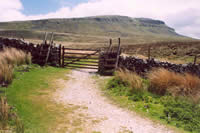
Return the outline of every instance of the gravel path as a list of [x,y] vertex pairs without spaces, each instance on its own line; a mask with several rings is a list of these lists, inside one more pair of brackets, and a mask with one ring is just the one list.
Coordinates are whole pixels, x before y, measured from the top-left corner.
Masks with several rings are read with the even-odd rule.
[[88,129],[82,132],[93,133],[97,132],[106,133],[117,133],[121,132],[136,133],[170,133],[174,132],[159,124],[156,124],[147,119],[142,118],[135,113],[134,112],[130,112],[115,105],[111,104],[108,99],[101,95],[100,89],[98,89],[98,85],[93,77],[94,73],[90,73],[91,70],[72,70],[71,74],[68,75],[69,79],[65,84],[64,89],[57,91],[57,101],[64,104],[70,104],[83,107],[85,108],[78,111],[88,116],[83,124],[87,126],[83,127]]

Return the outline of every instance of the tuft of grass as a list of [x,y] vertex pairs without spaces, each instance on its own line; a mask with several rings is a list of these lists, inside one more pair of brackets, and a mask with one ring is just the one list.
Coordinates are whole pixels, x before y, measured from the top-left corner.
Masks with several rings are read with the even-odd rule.
[[5,129],[7,126],[8,121],[9,117],[9,111],[10,113],[9,108],[6,98],[2,97],[0,97],[0,122],[1,126],[0,124],[1,127],[0,128]]
[[27,54],[25,54],[25,63],[30,65],[32,62],[32,57],[30,52]]
[[27,63],[27,64],[31,62],[31,55],[29,54],[27,54],[21,50],[19,50],[15,48],[4,48],[2,52],[1,51],[0,55],[4,61],[11,65],[21,65]]
[[13,66],[8,64],[7,63],[1,60],[0,61],[1,61],[3,62],[0,62],[0,85],[2,83],[7,84],[11,83],[13,78]]
[[167,88],[170,86],[176,86],[180,84],[183,80],[182,76],[179,76],[179,75],[162,68],[158,69],[155,69],[150,72],[147,76],[150,81],[151,87],[150,86],[150,91],[154,92],[158,94],[162,95],[166,94]]
[[200,87],[200,78],[194,75],[188,74],[189,73],[181,74],[177,73],[161,68],[160,69],[154,70],[151,71],[147,76],[150,81],[150,86],[149,91],[160,95],[164,95],[168,93],[176,97],[177,96],[184,96],[188,97],[195,102],[198,102],[200,98],[200,93],[199,95]]
[[20,50],[18,50],[14,48],[4,48],[2,52],[0,52],[0,84],[10,84],[12,82],[13,78],[13,70],[15,66],[18,66],[24,64],[31,64],[31,57],[30,53],[26,54],[26,53]]
[[[23,125],[21,121],[19,119],[17,115],[11,110],[13,110],[11,106],[8,105],[7,98],[2,96],[0,98],[0,131],[1,129],[6,130],[10,130],[8,131],[16,130],[16,133],[24,133]],[[11,123],[15,125],[16,126],[12,126],[12,130],[10,127]]]
[[143,91],[144,89],[143,85],[143,81],[142,78],[135,73],[130,71],[126,69],[124,70],[120,69],[116,72],[115,77],[119,79],[125,83],[127,83],[133,90],[134,91]]
[[20,121],[18,117],[17,116],[15,122],[16,120],[16,133],[24,133],[25,131],[23,123],[22,124],[21,119]]
[[[0,96],[0,130],[16,131],[16,133],[24,133],[24,126],[23,124],[16,114],[12,107],[8,105],[7,99],[6,97]],[[12,124],[12,129],[11,127]]]

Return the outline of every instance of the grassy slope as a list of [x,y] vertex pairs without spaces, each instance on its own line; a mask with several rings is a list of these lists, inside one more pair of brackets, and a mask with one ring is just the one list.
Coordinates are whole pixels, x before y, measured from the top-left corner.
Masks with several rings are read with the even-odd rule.
[[4,23],[0,23],[0,28],[2,29],[6,29],[27,30],[35,30],[52,31],[56,32],[57,31],[64,33],[72,33],[83,34],[104,35],[114,35],[118,36],[120,35],[125,37],[131,35],[136,35],[147,34],[151,35],[156,34],[169,35],[175,35],[179,36],[180,35],[176,34],[174,30],[166,26],[163,22],[155,20],[141,19],[135,19],[123,16],[99,16],[95,17],[80,18],[72,19],[50,19],[42,20],[30,21],[14,22]]
[[[109,37],[121,37],[125,39],[127,43],[154,41],[163,40],[167,41],[168,39],[174,40],[186,40],[190,38],[180,36],[171,28],[166,25],[162,21],[147,19],[135,19],[123,16],[99,16],[95,17],[80,18],[72,19],[49,19],[45,20],[27,21],[18,22],[0,23],[0,29],[8,30],[12,30],[12,34],[16,34],[20,37],[19,33],[26,38],[41,39],[41,32],[35,32],[40,31],[58,32],[54,40],[60,41],[58,40],[77,42],[102,42],[103,38],[105,40]],[[5,35],[10,31],[0,31],[0,34]]]
[[13,106],[17,109],[17,113],[22,120],[25,126],[25,132],[28,133],[39,133],[37,132],[45,133],[49,133],[51,128],[52,132],[53,132],[57,129],[56,128],[55,122],[62,116],[58,114],[61,110],[60,106],[54,104],[49,101],[49,94],[53,91],[55,90],[56,84],[52,81],[58,78],[62,78],[64,74],[67,70],[58,68],[48,67],[46,68],[34,67],[30,69],[30,72],[16,72],[16,78],[13,82],[6,90],[6,95],[8,99],[8,103]]

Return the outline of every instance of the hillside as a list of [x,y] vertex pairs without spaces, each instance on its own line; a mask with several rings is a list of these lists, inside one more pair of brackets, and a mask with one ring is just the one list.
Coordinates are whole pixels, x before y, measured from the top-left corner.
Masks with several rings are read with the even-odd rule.
[[120,37],[125,38],[128,42],[132,42],[132,40],[139,42],[152,41],[170,40],[175,40],[190,39],[180,35],[176,33],[174,29],[167,26],[163,21],[144,18],[132,18],[124,16],[98,16],[94,17],[77,18],[65,19],[50,19],[42,20],[26,21],[8,22],[4,22],[0,23],[0,35],[4,35],[15,34],[19,35],[20,34],[26,38],[42,38],[41,32],[47,31],[52,32],[62,33],[57,36],[56,39],[62,41],[84,41],[89,42],[93,40],[99,41],[103,39],[107,39],[109,37]]

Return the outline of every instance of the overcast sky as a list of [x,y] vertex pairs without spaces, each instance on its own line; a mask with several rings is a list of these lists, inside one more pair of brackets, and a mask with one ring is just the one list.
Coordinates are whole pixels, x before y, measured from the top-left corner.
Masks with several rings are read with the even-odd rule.
[[0,22],[6,21],[25,20],[32,20],[50,18],[65,18],[80,17],[102,15],[123,15],[133,17],[143,17],[162,20],[165,21],[168,26],[175,28],[178,33],[192,37],[196,38],[200,38],[200,0],[0,0]]

